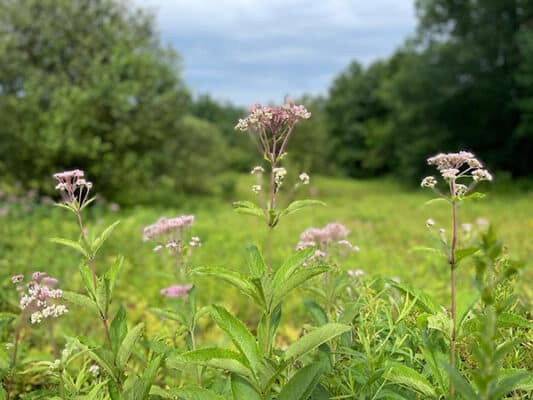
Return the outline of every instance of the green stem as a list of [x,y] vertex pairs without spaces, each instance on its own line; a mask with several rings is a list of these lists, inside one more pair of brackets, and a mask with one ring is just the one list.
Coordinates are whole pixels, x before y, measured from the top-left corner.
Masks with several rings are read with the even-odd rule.
[[[450,265],[450,274],[451,296],[451,310],[452,328],[450,344],[450,363],[452,368],[455,368],[456,352],[456,276],[455,272],[456,266],[455,253],[457,242],[457,201],[453,199],[452,206],[452,239],[449,263]],[[453,399],[455,394],[455,385],[451,381],[449,390],[450,394],[450,399]],[[455,186],[452,182],[452,195],[455,195]]]

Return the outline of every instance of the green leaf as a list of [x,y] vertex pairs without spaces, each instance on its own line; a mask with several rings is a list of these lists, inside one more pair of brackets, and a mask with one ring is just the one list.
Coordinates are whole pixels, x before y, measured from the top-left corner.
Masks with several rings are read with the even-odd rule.
[[290,215],[303,209],[308,207],[321,205],[319,206],[323,206],[327,205],[323,202],[318,200],[308,199],[304,199],[306,200],[298,200],[294,201],[288,205],[288,207],[282,211],[281,212],[281,216]]
[[497,318],[497,323],[499,327],[504,328],[522,328],[529,329],[533,327],[533,324],[523,317],[519,315],[512,313],[504,312],[499,314]]
[[486,194],[478,192],[475,192],[463,197],[461,197],[461,200],[465,201],[466,200],[471,200],[482,199],[486,197]]
[[135,375],[129,375],[123,385],[123,390],[119,400],[144,400],[144,387],[143,383],[141,379]]
[[150,308],[149,311],[159,317],[176,321],[181,323],[184,324],[187,322],[184,316],[182,315],[169,310],[166,310],[158,308]]
[[452,329],[452,322],[450,318],[444,313],[440,312],[440,313],[435,314],[428,317],[428,328],[440,331],[444,333],[448,339],[451,337]]
[[258,247],[254,245],[250,245],[246,247],[247,258],[250,275],[254,278],[259,278],[266,272],[267,268],[265,261]]
[[87,264],[82,264],[79,269],[82,280],[87,291],[92,299],[96,300],[96,295],[93,278],[93,274],[90,268]]
[[108,281],[104,279],[97,279],[96,296],[96,302],[100,311],[103,316],[106,316],[108,310],[110,298],[109,287]]
[[250,400],[261,400],[261,396],[253,386],[251,383],[236,374],[231,374],[231,388],[233,396],[233,400],[239,400],[243,399]]
[[447,203],[450,201],[447,199],[442,197],[439,197],[435,198],[425,202],[424,204],[425,206],[430,205],[436,204],[439,203]]
[[50,241],[68,247],[77,251],[83,255],[87,260],[90,256],[89,254],[79,242],[78,242],[63,238],[51,238]]
[[403,283],[399,283],[392,280],[388,280],[388,283],[393,287],[397,289],[401,292],[415,299],[418,306],[423,309],[423,310],[432,314],[436,314],[443,311],[442,310],[441,306],[436,302],[427,294],[421,290],[413,287],[409,285]]
[[113,380],[116,380],[116,370],[114,366],[113,360],[113,356],[112,352],[108,350],[103,348],[99,348],[91,349],[85,345],[85,349],[87,350],[87,354],[103,369],[111,376]]
[[259,293],[254,285],[237,272],[221,268],[201,267],[194,269],[193,273],[200,275],[208,275],[217,277],[231,284],[241,291],[241,293],[251,298],[260,308],[264,308],[266,306],[263,301],[261,294]]
[[85,310],[88,310],[98,315],[99,311],[98,307],[95,302],[88,297],[74,292],[67,291],[63,291],[63,298],[67,301],[77,306],[81,307]]
[[500,380],[493,391],[491,391],[491,398],[496,399],[503,399],[506,395],[512,391],[516,390],[520,382],[524,381],[529,378],[531,378],[530,374],[526,372],[517,372]]
[[128,332],[121,344],[117,353],[116,360],[117,367],[123,371],[136,343],[141,336],[144,328],[144,323],[139,323],[133,328]]
[[456,264],[465,259],[468,257],[473,255],[479,251],[479,249],[477,248],[471,247],[473,248],[467,248],[459,249],[455,250],[455,262]]
[[9,322],[17,318],[17,315],[13,313],[7,312],[0,312],[0,322]]
[[124,260],[124,256],[118,256],[113,263],[110,268],[106,271],[105,276],[109,283],[109,289],[110,295],[111,297],[115,286],[118,275],[120,272],[122,268]]
[[423,246],[412,246],[409,251],[412,252],[423,252],[431,254],[438,256],[445,257],[446,255],[439,249],[431,247]]
[[524,370],[512,369],[503,369],[499,371],[499,378],[502,379],[512,376],[518,373],[525,373],[528,375],[519,381],[512,390],[533,391],[533,373]]
[[99,237],[95,239],[91,246],[92,251],[93,255],[96,255],[99,250],[104,243],[108,238],[116,227],[120,222],[121,221],[117,221],[115,222],[105,229]]
[[295,359],[300,357],[315,348],[341,334],[350,330],[352,328],[347,325],[335,323],[328,323],[310,332],[296,341],[296,342],[289,346],[283,356],[284,361],[285,360]]
[[204,388],[198,387],[186,387],[182,388],[171,389],[168,391],[173,397],[171,398],[179,398],[185,400],[224,400],[224,398],[212,391]]
[[253,372],[246,365],[246,359],[240,354],[229,350],[218,348],[203,348],[184,353],[179,356],[172,357],[167,360],[167,365],[171,368],[181,369],[183,363],[192,363],[204,366],[226,370],[241,375],[251,377]]
[[456,388],[456,392],[460,393],[462,397],[466,400],[480,400],[477,394],[470,384],[466,380],[458,371],[447,363],[443,363],[443,366],[448,373],[450,379],[454,384]]
[[319,363],[313,363],[297,371],[282,389],[278,396],[278,400],[307,400],[316,386],[323,371],[323,366]]
[[273,288],[279,288],[283,282],[285,282],[298,268],[302,266],[315,250],[316,249],[309,248],[297,252],[287,259],[284,262],[281,267],[276,270],[273,279]]
[[283,282],[280,283],[279,286],[275,286],[273,290],[272,302],[271,307],[277,306],[288,294],[292,290],[300,286],[307,281],[312,278],[325,272],[329,271],[330,268],[327,266],[317,266],[313,267],[309,267],[295,272]]
[[424,398],[436,398],[437,395],[430,382],[422,375],[415,370],[404,365],[394,365],[389,371],[387,378],[389,381],[415,391],[425,396]]
[[150,389],[156,377],[159,368],[161,364],[162,358],[161,356],[156,356],[152,358],[147,367],[144,371],[142,376],[143,388],[143,399],[147,397],[150,391]]
[[311,315],[316,325],[319,326],[326,324],[328,322],[328,318],[326,313],[324,309],[318,304],[314,301],[310,299],[304,299],[305,308]]
[[233,203],[233,207],[236,212],[243,214],[253,215],[258,217],[263,218],[265,217],[264,212],[263,210],[253,203],[249,201],[238,201]]
[[127,333],[127,329],[126,312],[123,306],[120,306],[110,326],[110,334],[112,345],[113,351],[116,356],[119,348]]
[[213,305],[211,311],[211,315],[217,324],[232,340],[232,341],[239,351],[243,354],[252,370],[256,372],[259,366],[261,357],[255,337],[250,332],[244,323],[232,315],[225,309],[219,306]]

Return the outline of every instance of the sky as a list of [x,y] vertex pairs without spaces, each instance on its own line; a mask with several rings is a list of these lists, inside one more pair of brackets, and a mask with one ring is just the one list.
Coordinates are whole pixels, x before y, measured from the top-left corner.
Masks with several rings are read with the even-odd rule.
[[285,96],[296,98],[304,94],[320,95],[326,94],[334,78],[354,60],[366,65],[377,59],[387,57],[410,35],[414,33],[416,24],[413,0],[204,0],[137,0],[138,4],[155,12],[159,32],[163,43],[173,46],[182,57],[182,70],[185,81],[194,94],[208,93],[215,99],[245,106],[255,103],[282,103]]

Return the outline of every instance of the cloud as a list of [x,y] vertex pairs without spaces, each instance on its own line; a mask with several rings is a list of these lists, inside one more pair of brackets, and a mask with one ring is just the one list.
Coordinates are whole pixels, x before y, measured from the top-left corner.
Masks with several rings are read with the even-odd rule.
[[326,93],[333,77],[355,59],[366,65],[378,58],[388,56],[415,28],[414,6],[412,0],[374,0],[370,2],[361,0],[218,0],[136,0],[139,5],[150,9],[157,13],[157,23],[163,42],[170,43],[183,56],[185,79],[194,92],[209,92],[217,98],[228,100],[244,105],[257,101],[280,101],[287,92],[296,98],[305,92],[315,94]]

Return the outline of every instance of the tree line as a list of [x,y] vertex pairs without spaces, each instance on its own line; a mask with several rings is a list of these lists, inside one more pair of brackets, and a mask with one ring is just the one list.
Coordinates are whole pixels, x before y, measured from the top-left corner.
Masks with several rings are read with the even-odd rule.
[[[124,202],[143,191],[150,198],[167,191],[209,192],[218,187],[231,187],[223,178],[229,171],[245,171],[251,166],[253,154],[248,140],[232,128],[245,110],[228,103],[217,102],[208,95],[193,96],[181,78],[179,54],[161,43],[151,14],[127,2],[115,0],[0,0],[0,171],[5,185],[47,191],[51,172],[72,167],[84,169],[97,180],[105,197]],[[301,100],[314,116],[296,129],[291,147],[298,156],[289,155],[288,162],[314,173],[369,177],[392,174],[415,181],[423,174],[419,160],[439,150],[472,149],[494,170],[505,171],[514,178],[531,175],[533,144],[533,3],[526,0],[417,0],[418,30],[390,57],[364,66],[354,60],[333,82],[326,97],[304,96]]]

